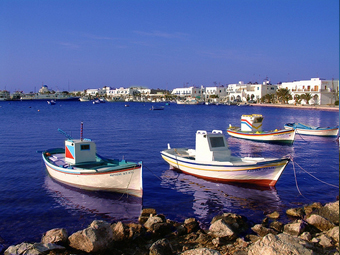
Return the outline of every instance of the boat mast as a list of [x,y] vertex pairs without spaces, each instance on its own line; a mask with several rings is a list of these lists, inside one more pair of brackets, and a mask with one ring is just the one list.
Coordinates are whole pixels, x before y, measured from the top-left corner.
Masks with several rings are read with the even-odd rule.
[[83,141],[83,122],[81,122],[80,136],[81,141]]

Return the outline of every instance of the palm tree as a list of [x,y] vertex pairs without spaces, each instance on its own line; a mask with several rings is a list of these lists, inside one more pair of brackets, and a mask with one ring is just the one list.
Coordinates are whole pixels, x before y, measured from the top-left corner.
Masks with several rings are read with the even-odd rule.
[[301,99],[304,99],[308,105],[309,103],[309,102],[312,98],[312,97],[311,93],[306,93],[301,95]]
[[286,103],[288,103],[288,101],[292,99],[292,95],[290,94],[290,90],[285,88],[281,88],[277,90],[276,93],[278,100],[282,103],[283,101],[284,105]]

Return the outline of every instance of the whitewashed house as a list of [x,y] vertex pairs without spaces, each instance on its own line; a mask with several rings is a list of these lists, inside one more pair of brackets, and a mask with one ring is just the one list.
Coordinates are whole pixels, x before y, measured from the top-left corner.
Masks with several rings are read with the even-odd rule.
[[201,97],[203,92],[202,93],[203,89],[201,88],[195,87],[191,86],[193,87],[183,88],[175,88],[172,92],[171,94],[180,97],[191,97],[195,98],[197,97]]
[[[283,82],[280,86],[279,84],[279,88],[289,89],[292,95],[293,99],[288,102],[292,104],[295,103],[294,98],[295,95],[300,95],[304,94],[309,93],[311,94],[312,98],[309,102],[311,104],[325,105],[330,104],[334,104],[337,99],[338,101],[339,91],[339,80],[325,80],[318,78],[313,78],[310,80],[305,80],[289,82]],[[306,103],[305,101],[301,103]]]

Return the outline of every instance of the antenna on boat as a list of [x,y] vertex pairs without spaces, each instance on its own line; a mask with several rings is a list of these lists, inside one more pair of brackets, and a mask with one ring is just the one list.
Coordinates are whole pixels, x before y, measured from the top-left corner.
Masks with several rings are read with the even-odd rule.
[[59,128],[58,127],[58,131],[70,140],[73,140],[73,137],[72,139],[71,135],[68,134]]
[[80,136],[81,141],[83,141],[83,122],[81,122]]

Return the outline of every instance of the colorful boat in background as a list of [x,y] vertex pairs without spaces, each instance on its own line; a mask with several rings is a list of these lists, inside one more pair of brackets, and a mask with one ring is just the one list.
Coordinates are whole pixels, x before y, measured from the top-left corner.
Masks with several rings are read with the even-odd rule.
[[293,144],[295,137],[295,133],[296,133],[294,129],[286,130],[287,129],[277,130],[277,129],[270,131],[262,131],[263,116],[259,114],[254,114],[250,115],[241,115],[241,127],[235,127],[230,124],[227,132],[230,136],[238,138],[245,139],[262,142],[278,143],[282,143]]
[[42,152],[42,157],[48,172],[51,177],[56,180],[67,185],[86,190],[101,191],[108,191],[128,194],[133,195],[138,197],[142,197],[143,190],[142,175],[142,162],[137,163],[131,162],[125,160],[109,159],[99,156],[96,152],[96,144],[91,139],[82,139],[83,129],[81,124],[81,139],[74,139],[60,129],[57,130],[68,138],[65,142],[65,148],[48,149]]
[[185,173],[209,180],[221,182],[240,183],[251,183],[256,185],[269,186],[274,186],[278,180],[290,159],[289,157],[275,158],[249,157],[238,157],[232,156],[224,135],[221,130],[214,130],[210,133],[200,129],[196,133],[196,149],[180,148],[171,148],[168,143],[168,149],[161,151],[162,158],[172,167],[180,170]]
[[297,133],[302,135],[321,136],[328,136],[335,137],[338,135],[339,127],[339,126],[328,127],[324,127],[312,126],[300,123],[286,123],[284,126],[285,129],[290,130],[288,129],[292,129],[296,130]]

